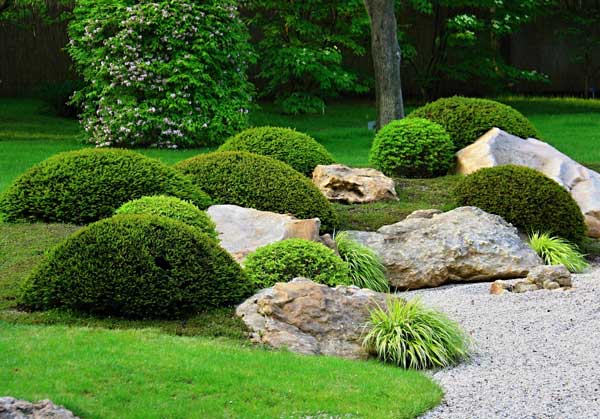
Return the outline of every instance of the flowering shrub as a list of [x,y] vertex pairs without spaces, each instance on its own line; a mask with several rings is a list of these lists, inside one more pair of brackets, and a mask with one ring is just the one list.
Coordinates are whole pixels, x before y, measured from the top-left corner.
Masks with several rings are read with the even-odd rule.
[[153,146],[174,148],[218,144],[245,126],[253,87],[247,80],[246,71],[251,55],[247,31],[239,18],[235,4],[232,0],[212,0],[193,2],[159,0],[152,2],[141,2],[134,0],[79,0],[74,11],[74,18],[69,27],[70,43],[67,49],[87,86],[75,94],[73,100],[82,106],[82,123],[92,143],[98,146],[117,146],[122,147]]

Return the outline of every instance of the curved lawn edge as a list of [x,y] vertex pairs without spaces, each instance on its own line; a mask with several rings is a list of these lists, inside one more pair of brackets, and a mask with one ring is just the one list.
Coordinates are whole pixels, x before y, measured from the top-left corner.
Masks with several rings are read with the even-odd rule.
[[33,401],[48,398],[66,407],[83,418],[180,417],[298,418],[309,416],[356,418],[409,418],[418,416],[439,403],[442,397],[442,390],[424,374],[379,364],[375,361],[353,361],[321,356],[303,356],[291,353],[250,348],[203,338],[169,336],[152,329],[122,330],[57,326],[27,326],[0,322],[0,396],[8,395]]

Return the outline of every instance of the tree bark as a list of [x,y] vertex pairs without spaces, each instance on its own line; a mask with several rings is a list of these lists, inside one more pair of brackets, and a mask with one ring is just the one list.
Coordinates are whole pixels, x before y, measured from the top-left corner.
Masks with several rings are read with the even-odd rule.
[[404,117],[404,109],[401,82],[400,66],[401,62],[401,51],[397,37],[397,23],[395,15],[394,0],[364,0],[371,24],[372,51],[375,79],[377,110],[377,129],[381,128],[390,122]]

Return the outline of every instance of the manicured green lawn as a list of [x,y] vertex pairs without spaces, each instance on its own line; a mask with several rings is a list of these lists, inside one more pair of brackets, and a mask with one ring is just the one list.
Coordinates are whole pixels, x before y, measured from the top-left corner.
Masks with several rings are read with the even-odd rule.
[[[40,112],[41,103],[35,100],[11,99],[0,99],[0,191],[4,189],[13,179],[33,164],[59,152],[84,147],[79,141],[82,136],[77,121],[52,117]],[[583,163],[600,163],[600,130],[600,100],[506,97],[502,101],[522,111],[542,133],[544,139],[574,159]],[[375,118],[375,111],[372,104],[361,102],[350,102],[329,106],[324,115],[285,116],[276,113],[271,105],[267,104],[251,115],[251,123],[255,125],[289,126],[310,134],[327,147],[339,162],[353,166],[367,166],[369,149],[374,133],[367,129],[367,123]],[[153,149],[140,151],[170,164],[208,150],[204,149],[178,151]]]
[[252,349],[201,338],[174,337],[149,329],[120,331],[52,326],[47,327],[14,325],[0,321],[0,393],[30,400],[50,398],[84,418],[300,418],[308,417],[413,418],[440,402],[442,394],[441,389],[422,374],[372,362],[349,361],[330,357],[299,356],[291,353]]

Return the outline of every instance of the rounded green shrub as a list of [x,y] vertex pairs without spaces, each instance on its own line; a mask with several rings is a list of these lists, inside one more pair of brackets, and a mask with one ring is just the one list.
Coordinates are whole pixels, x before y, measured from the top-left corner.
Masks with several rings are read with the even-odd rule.
[[286,163],[299,172],[311,177],[314,168],[318,165],[328,165],[334,163],[333,158],[326,149],[309,135],[287,128],[266,126],[247,129],[232,137],[220,147],[218,151],[245,151],[271,157]]
[[175,196],[189,201],[204,210],[211,204],[210,197],[175,169],[156,160],[131,151],[116,149],[85,149],[83,150],[60,153],[34,166],[19,177],[0,198],[0,212],[6,221],[24,220],[84,224],[111,216],[117,208],[125,202],[145,196],[161,194]]
[[526,117],[512,107],[492,100],[456,96],[437,100],[417,109],[410,114],[408,118],[426,118],[441,125],[448,132],[456,150],[459,150],[471,144],[488,131],[495,127],[522,138],[527,138],[531,137],[540,138],[539,133]]
[[377,134],[374,140],[369,157],[371,164],[389,176],[413,178],[427,178],[439,176],[446,174],[452,165],[454,158],[454,148],[450,137],[441,126],[426,119],[418,118],[406,118],[401,120],[392,121],[381,129]]
[[342,284],[351,285],[348,267],[336,254],[333,250],[320,243],[299,239],[289,239],[264,246],[249,254],[245,262],[245,270],[250,280],[259,288],[265,288],[273,286],[276,282],[287,282],[297,277],[306,277],[315,282],[333,286]]
[[280,213],[290,213],[299,218],[304,219],[319,217],[322,231],[332,231],[337,225],[337,214],[330,203],[310,180],[284,163],[268,157],[245,152],[214,152],[190,158],[176,165],[181,172],[191,177],[198,187],[210,194],[217,203],[224,204],[231,204]]
[[175,197],[164,196],[149,196],[130,201],[124,204],[115,211],[116,214],[146,214],[166,217],[183,222],[198,229],[202,232],[216,239],[217,237],[216,226],[208,214],[189,202],[180,199]]
[[51,251],[47,258],[26,280],[21,290],[20,303],[25,308],[39,310],[62,307],[100,315],[113,315],[135,318],[165,318],[185,316],[209,308],[237,303],[252,292],[251,284],[237,263],[207,235],[182,222],[158,216],[146,215],[119,215],[88,225],[72,235]]
[[567,191],[554,181],[538,171],[525,167],[510,165],[489,168],[485,168],[462,178],[455,188],[454,193],[458,205],[478,207],[490,213],[499,215],[525,233],[544,231],[551,235],[556,235],[579,244],[584,236],[586,229],[581,211],[577,204]]

